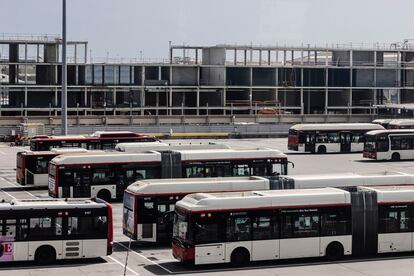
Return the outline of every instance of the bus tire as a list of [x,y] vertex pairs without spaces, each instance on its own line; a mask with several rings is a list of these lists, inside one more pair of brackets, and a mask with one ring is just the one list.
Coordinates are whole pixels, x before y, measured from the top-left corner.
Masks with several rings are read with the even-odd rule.
[[326,146],[322,145],[323,146],[319,146],[317,152],[317,153],[322,154],[326,153],[327,151]]
[[240,247],[233,250],[233,251],[230,258],[231,264],[234,266],[243,266],[247,265],[250,261],[250,255],[249,251],[245,248],[244,247]]
[[328,259],[332,260],[336,260],[341,259],[344,255],[344,248],[342,244],[339,242],[336,241],[332,242],[327,246],[325,254]]
[[96,197],[105,201],[108,202],[111,200],[111,194],[107,189],[103,189],[99,191]]
[[48,265],[54,263],[56,260],[56,253],[55,249],[51,246],[47,245],[43,245],[38,248],[37,249],[35,253],[35,261],[37,264],[44,265]]
[[400,161],[400,154],[396,152],[392,154],[391,160],[394,161]]

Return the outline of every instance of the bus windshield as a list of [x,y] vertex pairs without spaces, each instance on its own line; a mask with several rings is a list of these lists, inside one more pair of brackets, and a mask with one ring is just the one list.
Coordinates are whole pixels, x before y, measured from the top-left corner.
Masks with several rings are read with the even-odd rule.
[[376,141],[375,136],[366,135],[365,137],[364,150],[364,151],[369,152],[375,152],[376,150]]
[[174,238],[179,239],[184,242],[185,241],[187,241],[189,237],[188,232],[188,222],[185,215],[184,214],[180,214],[176,209],[176,213],[174,217],[174,221],[173,236]]

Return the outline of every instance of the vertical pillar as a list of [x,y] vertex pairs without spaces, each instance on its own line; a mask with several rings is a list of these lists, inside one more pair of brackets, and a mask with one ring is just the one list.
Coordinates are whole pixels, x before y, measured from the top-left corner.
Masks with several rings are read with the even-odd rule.
[[295,51],[291,50],[291,63],[293,66],[294,62],[294,52]]
[[196,48],[195,51],[195,64],[198,64],[198,48]]
[[283,65],[286,65],[286,51],[284,48],[283,53]]
[[244,53],[244,65],[248,64],[247,63],[247,51],[245,48]]
[[85,43],[84,46],[84,63],[87,63],[88,52],[87,49],[88,51],[87,47],[87,43]]
[[226,105],[226,93],[227,89],[228,88],[224,87],[222,97],[222,103],[223,111],[223,115],[226,115],[226,107],[225,109]]
[[326,67],[325,72],[325,110],[325,114],[328,114],[329,98],[328,81],[328,69],[329,71],[328,67]]
[[353,85],[353,50],[350,50],[349,55],[350,60],[349,58],[350,69],[349,67],[350,73],[350,85],[349,94],[348,115],[351,115],[352,113],[352,109],[353,105],[352,103]]
[[85,116],[87,115],[88,97],[87,89],[85,86],[84,91],[84,100],[85,112]]
[[275,86],[276,86],[275,91],[275,99],[277,105],[278,103],[280,107],[278,91],[279,84],[278,75],[278,69],[276,66],[275,71],[275,83],[276,81]]
[[259,66],[263,65],[262,64],[262,50],[259,50]]
[[24,70],[25,74],[24,81],[25,79],[25,83],[26,85],[28,80],[27,77],[27,73],[28,75],[27,69],[28,53],[28,46],[26,42],[25,45],[25,55],[24,53],[25,59],[25,68]]
[[237,50],[235,47],[234,52],[234,65],[237,65]]
[[301,49],[301,57],[300,64],[303,65],[303,61],[304,57],[303,53],[303,49]]
[[144,66],[142,66],[141,75],[141,81],[140,98],[140,107],[141,107],[140,111],[140,115],[144,115],[143,103],[145,91],[145,75],[146,67]]
[[27,85],[24,89],[24,107],[26,108],[28,104],[28,92]]
[[272,65],[271,64],[271,50],[268,50],[268,66]]
[[196,109],[197,107],[196,115],[199,115],[200,101],[200,89],[201,88],[197,87],[196,96]]
[[[303,80],[304,73],[303,72],[303,68],[301,68],[301,80],[300,97],[300,101],[301,113],[303,116],[304,112],[304,97]],[[309,99],[309,94],[308,97]]]
[[116,87],[114,87],[113,90],[113,96],[112,94],[113,100],[113,115],[116,115],[116,108],[117,104],[116,100],[116,96],[117,90],[116,92]]
[[75,42],[74,47],[74,62],[76,65],[77,61],[77,45]]
[[36,56],[36,62],[39,62],[39,57],[40,51],[39,47],[40,47],[38,43],[36,46],[37,47],[36,50],[37,50],[36,53],[37,53]]

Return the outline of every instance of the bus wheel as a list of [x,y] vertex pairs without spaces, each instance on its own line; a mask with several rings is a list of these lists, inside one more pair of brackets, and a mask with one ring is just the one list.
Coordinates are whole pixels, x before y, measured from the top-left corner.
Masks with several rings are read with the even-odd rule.
[[324,147],[323,145],[318,147],[318,151],[317,152],[321,154],[326,153],[327,150],[325,145]]
[[111,199],[111,194],[108,190],[104,189],[102,190],[100,190],[97,195],[97,198],[101,199],[107,202],[109,202]]
[[51,246],[47,245],[43,245],[38,248],[35,253],[35,262],[41,265],[46,265],[54,263],[56,260],[56,253],[55,249]]
[[396,152],[392,154],[391,160],[394,161],[399,161],[400,159],[400,154]]
[[250,261],[250,255],[247,249],[242,247],[239,247],[232,252],[231,257],[231,264],[235,266],[243,266],[247,265]]
[[326,249],[326,257],[331,260],[337,260],[343,257],[344,253],[344,249],[341,243],[337,242],[331,242]]

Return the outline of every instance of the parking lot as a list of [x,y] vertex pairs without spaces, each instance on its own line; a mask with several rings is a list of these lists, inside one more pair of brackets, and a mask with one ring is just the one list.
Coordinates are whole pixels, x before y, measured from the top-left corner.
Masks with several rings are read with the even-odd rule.
[[[237,274],[246,275],[324,275],[413,275],[414,267],[414,259],[408,254],[363,258],[349,258],[336,262],[328,262],[324,259],[316,259],[276,261],[253,263],[249,266],[237,269],[227,265],[221,265],[193,267],[180,264],[174,260],[168,247],[156,247],[152,245],[132,242],[128,257],[128,264],[126,270],[126,275],[159,275],[182,274],[196,275],[200,274],[209,275],[232,275]],[[281,138],[270,139],[216,140],[234,147],[247,148],[267,147],[278,149],[287,153],[289,160],[294,162],[294,168],[289,166],[289,174],[311,174],[353,172],[398,171],[412,173],[414,168],[414,161],[388,162],[376,162],[362,159],[362,154],[334,154],[316,155],[288,152],[286,148],[287,139]],[[56,275],[123,275],[129,244],[128,239],[122,235],[122,203],[115,201],[114,206],[115,227],[114,232],[114,252],[111,256],[107,256],[96,260],[61,262],[55,265],[43,267],[36,266],[32,263],[0,264],[0,275],[43,275],[47,274]],[[23,148],[11,147],[5,144],[0,144],[0,199],[49,197],[46,190],[32,189],[24,189],[15,182],[15,164],[16,152]]]

